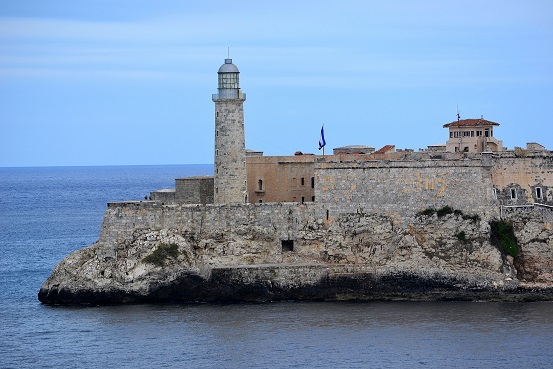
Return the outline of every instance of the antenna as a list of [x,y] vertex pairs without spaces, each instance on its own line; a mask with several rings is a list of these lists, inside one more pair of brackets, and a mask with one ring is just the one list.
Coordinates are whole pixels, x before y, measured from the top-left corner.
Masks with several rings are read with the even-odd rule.
[[462,151],[461,150],[462,144],[462,133],[460,129],[460,111],[458,105],[457,106],[457,123],[458,131],[459,139],[458,152]]
[[230,59],[230,47],[227,47],[227,59]]
[[457,118],[459,124],[460,118],[460,111],[458,105],[457,106]]

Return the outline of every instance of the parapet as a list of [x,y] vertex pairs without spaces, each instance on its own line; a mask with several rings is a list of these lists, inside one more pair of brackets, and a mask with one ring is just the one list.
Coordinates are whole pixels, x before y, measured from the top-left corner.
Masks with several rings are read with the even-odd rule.
[[348,146],[341,147],[335,148],[333,149],[333,153],[334,155],[343,154],[369,154],[375,152],[375,148],[363,145],[350,145]]

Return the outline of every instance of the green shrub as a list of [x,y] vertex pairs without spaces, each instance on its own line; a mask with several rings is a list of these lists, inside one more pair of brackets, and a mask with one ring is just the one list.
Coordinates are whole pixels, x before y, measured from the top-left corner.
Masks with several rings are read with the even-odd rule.
[[424,210],[419,212],[418,215],[424,215],[429,216],[427,215],[432,215],[437,211],[433,208],[428,208]]
[[424,210],[417,213],[418,216],[427,216],[432,215],[436,213],[438,217],[442,217],[448,214],[453,214],[457,216],[461,216],[465,220],[470,220],[474,222],[477,222],[481,220],[480,216],[477,214],[469,215],[465,214],[460,210],[451,208],[451,207],[447,205],[437,210],[433,208],[428,208]]
[[502,220],[494,220],[490,221],[490,242],[500,249],[503,252],[508,255],[515,257],[518,255],[518,249],[517,242],[512,223]]
[[173,243],[169,244],[164,243],[160,243],[157,248],[157,249],[143,259],[144,262],[154,264],[159,266],[163,266],[167,258],[171,257],[176,258],[179,254],[178,245]]
[[460,216],[465,220],[470,220],[474,222],[480,221],[481,217],[477,214],[470,215],[466,214],[465,214],[460,210],[455,209],[453,212],[455,215]]
[[447,205],[441,208],[436,211],[437,215],[439,218],[445,216],[445,215],[453,213],[454,211],[452,208]]
[[464,231],[461,231],[459,232],[455,235],[459,241],[466,242],[467,240],[466,235]]
[[473,221],[473,222],[477,222],[481,220],[480,216],[477,214],[473,214],[475,215],[462,215],[462,218],[465,220],[469,220],[469,219]]

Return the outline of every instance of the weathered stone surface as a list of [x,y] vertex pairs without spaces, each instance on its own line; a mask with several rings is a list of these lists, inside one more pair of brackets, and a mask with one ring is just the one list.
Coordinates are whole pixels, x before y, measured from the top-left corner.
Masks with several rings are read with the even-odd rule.
[[[539,213],[529,211],[525,216],[515,215],[515,230],[522,251],[516,259],[504,256],[489,240],[489,219],[465,217],[460,213],[410,216],[398,223],[390,216],[377,213],[340,213],[329,219],[324,218],[325,209],[315,204],[279,204],[216,206],[161,206],[147,202],[140,204],[111,204],[106,212],[99,240],[94,245],[73,253],[60,262],[39,292],[40,301],[51,304],[101,304],[174,301],[184,302],[205,301],[261,301],[291,299],[333,300],[400,299],[486,299],[531,300],[552,298],[553,240],[550,223]],[[144,260],[163,245],[176,245],[177,254],[163,258],[159,265]],[[282,240],[293,241],[293,251],[283,251]]]
[[506,214],[507,218],[513,222],[519,250],[519,254],[514,259],[514,264],[517,270],[517,276],[520,280],[538,283],[553,283],[553,233],[551,221],[547,218],[536,215],[536,211],[526,211],[522,210],[512,211]]

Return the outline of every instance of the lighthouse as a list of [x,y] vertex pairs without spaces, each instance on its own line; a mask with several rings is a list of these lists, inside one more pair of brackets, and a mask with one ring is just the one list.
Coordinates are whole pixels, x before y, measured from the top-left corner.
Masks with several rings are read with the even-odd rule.
[[244,116],[243,104],[246,99],[246,95],[242,93],[239,84],[239,69],[232,63],[232,59],[225,59],[224,64],[218,69],[218,93],[213,95],[212,99],[215,104],[215,141],[214,164],[214,204],[232,204],[248,202],[247,193],[245,151]]

